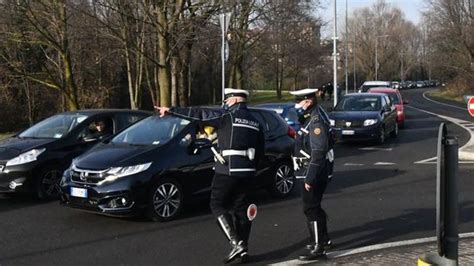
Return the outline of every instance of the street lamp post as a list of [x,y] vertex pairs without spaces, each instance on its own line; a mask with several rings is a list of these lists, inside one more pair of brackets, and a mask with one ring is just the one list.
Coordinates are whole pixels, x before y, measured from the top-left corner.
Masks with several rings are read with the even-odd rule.
[[333,84],[334,106],[336,106],[338,101],[338,97],[337,76],[337,5],[336,0],[334,0],[334,12],[333,37]]
[[375,53],[375,80],[378,80],[378,69],[379,65],[378,60],[378,39],[380,38],[384,38],[389,36],[387,33],[386,35],[382,35],[376,36]]

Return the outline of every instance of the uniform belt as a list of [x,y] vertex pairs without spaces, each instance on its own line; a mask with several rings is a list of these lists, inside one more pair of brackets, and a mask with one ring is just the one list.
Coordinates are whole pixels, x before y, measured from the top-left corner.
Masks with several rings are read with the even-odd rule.
[[227,150],[223,150],[222,153],[223,156],[242,156],[247,157],[251,160],[253,160],[255,157],[255,150],[254,148],[250,148],[246,150],[232,150],[234,149]]

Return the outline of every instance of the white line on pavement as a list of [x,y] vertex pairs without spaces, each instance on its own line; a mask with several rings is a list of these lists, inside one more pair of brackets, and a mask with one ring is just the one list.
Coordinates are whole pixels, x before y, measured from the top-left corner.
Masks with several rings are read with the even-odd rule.
[[[434,242],[438,239],[435,237],[428,237],[424,238],[410,240],[400,241],[388,243],[379,244],[358,248],[339,251],[327,252],[327,259],[333,259],[351,255],[354,255],[367,252],[380,250],[390,248],[400,247],[426,243]],[[298,260],[290,260],[272,264],[268,264],[271,265],[281,266],[288,265],[301,265],[305,264],[314,263],[314,261],[305,262]],[[459,238],[469,238],[474,237],[474,231],[469,233],[465,233],[459,234]]]
[[344,166],[364,166],[364,164],[356,163],[345,163]]
[[385,166],[396,165],[396,163],[388,162],[377,162],[373,164],[376,166]]
[[[461,123],[465,123],[469,121],[466,121],[462,120],[451,117],[449,117],[438,114],[428,111],[411,106],[406,106],[406,107],[438,117],[444,120],[446,120],[455,124],[464,129],[470,134],[470,138],[466,144],[460,148],[459,149],[459,159],[462,160],[470,161],[474,161],[474,153],[466,151],[466,150],[470,149],[474,149],[474,134],[464,125]],[[414,164],[424,163],[422,161],[418,161]],[[432,160],[433,158],[436,159],[436,156],[425,160]]]
[[360,151],[391,151],[394,149],[390,148],[386,148],[370,147],[366,147],[362,148],[359,148]]
[[467,105],[466,108],[462,108],[458,106],[453,105],[440,102],[430,99],[426,96],[426,93],[428,92],[424,92],[423,95],[423,97],[427,100],[441,105],[448,106],[450,107],[459,109],[467,112]]

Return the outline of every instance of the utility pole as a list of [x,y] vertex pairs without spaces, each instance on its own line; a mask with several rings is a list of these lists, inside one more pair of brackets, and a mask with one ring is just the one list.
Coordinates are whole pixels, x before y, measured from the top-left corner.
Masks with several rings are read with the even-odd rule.
[[378,60],[378,38],[384,38],[390,36],[386,34],[387,35],[382,35],[376,36],[375,53],[375,80],[378,80],[378,69],[379,65]]
[[355,33],[353,33],[353,45],[352,49],[353,53],[353,81],[354,85],[353,89],[355,93],[357,89],[357,83],[356,66],[356,58],[355,41]]
[[334,108],[337,104],[338,102],[338,98],[337,77],[337,0],[334,0],[334,13],[333,38],[333,80]]
[[346,3],[345,12],[345,93],[348,94],[348,0],[346,0],[345,3]]
[[221,28],[221,51],[222,83],[222,92],[221,90],[222,98],[220,99],[224,100],[225,96],[224,97],[225,83],[225,63],[228,59],[229,55],[229,46],[226,37],[230,22],[231,14],[231,12],[224,12],[220,14],[219,15],[219,20]]

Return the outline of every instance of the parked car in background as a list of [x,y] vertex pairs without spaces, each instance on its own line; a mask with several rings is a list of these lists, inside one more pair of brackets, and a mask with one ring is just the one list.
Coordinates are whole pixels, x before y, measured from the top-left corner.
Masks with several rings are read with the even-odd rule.
[[58,186],[64,170],[69,167],[73,158],[78,156],[99,142],[106,139],[129,125],[150,115],[152,112],[125,110],[101,110],[97,109],[63,113],[47,118],[24,131],[6,140],[0,142],[0,193],[32,191],[41,199],[49,199],[56,198],[59,194]]
[[299,130],[301,126],[299,121],[298,119],[298,115],[295,108],[295,104],[290,102],[286,103],[268,103],[257,105],[257,107],[274,111],[282,117],[287,123],[290,126],[297,131]]
[[397,111],[397,122],[399,127],[402,128],[404,127],[405,118],[404,105],[409,103],[407,101],[403,101],[401,93],[396,89],[376,88],[372,88],[367,92],[374,93],[383,93],[388,95],[392,103],[396,107]]
[[[167,221],[176,218],[182,210],[185,203],[195,199],[208,197],[213,176],[214,156],[211,148],[215,147],[215,140],[202,135],[199,123],[171,115],[165,117],[153,116],[136,123],[105,143],[101,143],[86,153],[74,160],[70,168],[65,171],[61,184],[62,197],[61,201],[68,206],[111,216],[131,216],[145,211],[146,216],[155,221]],[[259,167],[254,188],[266,188],[276,197],[287,197],[295,187],[295,179],[291,157],[294,147],[295,132],[276,112],[261,109],[251,108],[251,112],[264,128],[265,142],[265,156]]]
[[350,141],[354,140],[363,141],[371,141],[375,140],[378,144],[383,144],[389,134],[395,138],[398,134],[397,114],[396,107],[391,102],[388,95],[379,93],[360,93],[356,94],[348,94],[344,96],[329,115],[331,124],[336,132],[339,141]]
[[359,92],[366,92],[371,88],[375,87],[379,87],[392,88],[392,86],[391,82],[387,81],[365,81],[361,86],[359,90]]
[[392,88],[396,89],[400,89],[400,82],[396,81],[392,81],[391,84],[392,84]]
[[416,87],[418,88],[422,88],[426,87],[426,86],[425,82],[421,81],[417,81],[416,83]]

